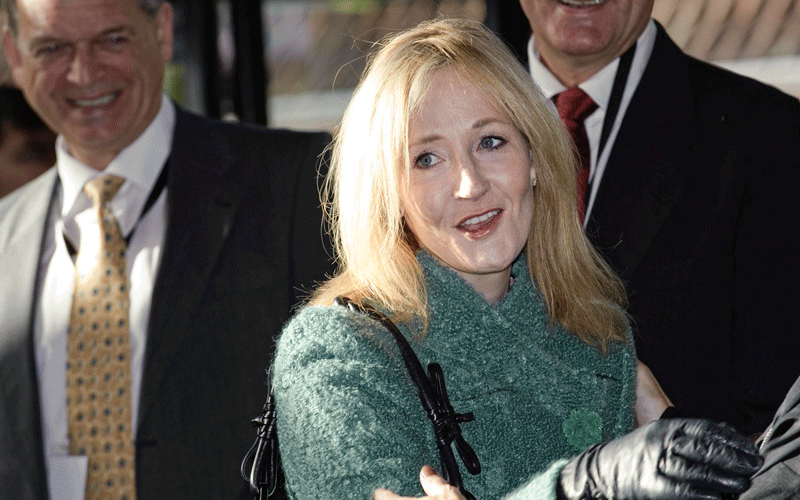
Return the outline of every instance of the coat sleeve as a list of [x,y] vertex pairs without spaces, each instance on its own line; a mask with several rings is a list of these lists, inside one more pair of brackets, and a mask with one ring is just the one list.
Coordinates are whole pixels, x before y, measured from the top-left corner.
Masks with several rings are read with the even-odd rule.
[[562,459],[554,462],[544,471],[535,475],[528,481],[511,493],[503,498],[503,500],[556,500],[556,486],[561,470],[568,464],[568,459]]
[[635,414],[634,410],[636,401],[637,367],[637,356],[635,351],[633,333],[630,326],[626,333],[627,342],[622,348],[621,356],[619,358],[621,362],[622,380],[622,389],[620,392],[616,407],[618,410],[618,417],[611,431],[609,438],[614,439],[618,438],[632,431],[635,425]]
[[273,377],[277,407],[279,448],[289,494],[295,499],[367,499],[376,488],[385,487],[404,495],[416,496],[422,494],[418,479],[419,469],[426,464],[438,465],[438,457],[432,456],[425,443],[434,443],[430,426],[400,359],[392,355],[391,345],[380,341],[387,336],[373,320],[356,317],[342,308],[324,307],[306,307],[288,324],[278,344]]

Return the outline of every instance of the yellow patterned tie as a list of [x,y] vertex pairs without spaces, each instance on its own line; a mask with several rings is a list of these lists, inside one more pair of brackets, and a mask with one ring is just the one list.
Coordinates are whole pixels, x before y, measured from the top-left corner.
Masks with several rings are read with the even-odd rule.
[[86,500],[135,500],[135,459],[131,426],[131,384],[129,326],[129,288],[126,265],[126,243],[108,204],[124,182],[123,178],[112,175],[106,175],[88,182],[83,190],[91,200],[98,223],[98,234],[87,231],[81,234],[81,241],[76,263],[73,303],[67,341],[67,405],[70,454],[88,456],[89,467],[86,488]]

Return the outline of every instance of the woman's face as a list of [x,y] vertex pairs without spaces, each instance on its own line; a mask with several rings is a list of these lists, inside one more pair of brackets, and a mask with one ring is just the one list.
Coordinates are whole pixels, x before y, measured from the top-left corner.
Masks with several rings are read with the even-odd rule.
[[429,93],[411,119],[409,131],[410,183],[402,201],[405,220],[420,245],[442,262],[456,271],[491,303],[500,300],[508,289],[510,267],[525,245],[533,214],[533,183],[535,173],[529,154],[527,143],[508,118],[473,85],[454,70],[445,69],[433,74]]

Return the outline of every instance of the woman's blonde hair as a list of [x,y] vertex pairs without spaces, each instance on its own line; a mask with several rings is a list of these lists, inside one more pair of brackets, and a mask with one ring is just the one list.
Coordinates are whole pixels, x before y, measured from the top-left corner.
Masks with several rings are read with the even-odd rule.
[[546,303],[550,317],[591,345],[605,349],[611,339],[624,340],[627,321],[623,308],[625,301],[623,286],[590,245],[576,216],[576,168],[571,141],[534,83],[504,44],[480,23],[463,19],[438,19],[386,38],[372,55],[334,138],[329,172],[321,196],[331,228],[338,266],[337,274],[314,293],[310,303],[329,305],[336,296],[345,295],[357,302],[368,302],[387,310],[396,321],[418,320],[427,325],[427,296],[421,269],[414,256],[415,245],[403,222],[400,199],[410,171],[408,140],[410,119],[428,91],[432,74],[444,68],[454,70],[470,81],[504,112],[528,142],[537,178],[535,186],[533,220],[525,248],[529,269]]

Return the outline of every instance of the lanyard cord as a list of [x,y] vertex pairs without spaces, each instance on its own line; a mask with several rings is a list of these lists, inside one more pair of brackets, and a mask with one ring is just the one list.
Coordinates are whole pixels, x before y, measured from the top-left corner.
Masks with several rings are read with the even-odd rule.
[[599,160],[613,128],[620,106],[632,64],[636,48],[636,42],[620,57],[620,60],[615,77],[602,129],[597,158]]

